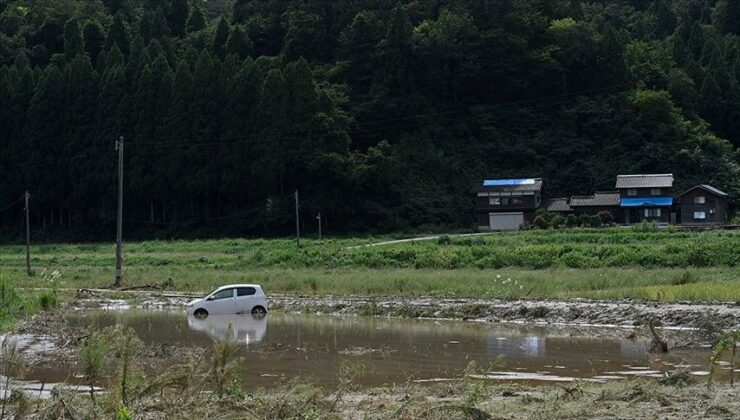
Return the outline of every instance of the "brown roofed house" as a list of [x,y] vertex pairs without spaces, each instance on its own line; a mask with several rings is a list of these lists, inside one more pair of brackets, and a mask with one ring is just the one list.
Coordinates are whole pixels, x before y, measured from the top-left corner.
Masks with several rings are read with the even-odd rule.
[[591,196],[572,196],[570,202],[570,206],[576,215],[586,214],[591,215],[597,214],[603,211],[609,212],[615,222],[620,223],[623,221],[623,213],[620,204],[620,193],[617,191],[597,191]]
[[680,205],[680,219],[682,224],[697,225],[723,224],[727,222],[727,202],[728,194],[720,190],[709,185],[702,184],[690,188],[683,192],[677,197]]

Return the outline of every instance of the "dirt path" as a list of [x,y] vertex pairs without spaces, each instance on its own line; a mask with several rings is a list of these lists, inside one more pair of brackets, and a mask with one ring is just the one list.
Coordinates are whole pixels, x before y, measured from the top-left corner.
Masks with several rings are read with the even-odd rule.
[[[349,250],[354,249],[380,246],[397,244],[402,243],[425,241],[435,240],[439,239],[442,235],[433,235],[431,236],[427,236],[403,239],[397,240],[385,241],[368,244],[351,246],[344,248]],[[490,235],[502,232],[480,232],[482,233],[459,234],[443,235],[452,238],[468,237]]]

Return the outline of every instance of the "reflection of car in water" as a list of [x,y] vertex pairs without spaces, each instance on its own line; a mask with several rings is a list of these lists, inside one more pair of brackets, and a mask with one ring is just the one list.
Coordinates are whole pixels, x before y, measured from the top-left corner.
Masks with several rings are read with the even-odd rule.
[[229,338],[229,326],[231,326],[232,334],[231,339],[238,342],[248,344],[256,343],[262,341],[265,335],[267,327],[267,320],[265,316],[254,316],[250,314],[244,314],[242,315],[213,315],[203,318],[192,316],[188,316],[188,325],[192,330],[204,332],[214,339],[223,340]]
[[266,297],[260,285],[252,284],[234,284],[232,285],[221,286],[201,299],[197,299],[188,303],[187,307],[188,313],[197,316],[204,316],[220,314],[233,314],[250,313],[254,315],[264,315],[267,311],[267,306]]

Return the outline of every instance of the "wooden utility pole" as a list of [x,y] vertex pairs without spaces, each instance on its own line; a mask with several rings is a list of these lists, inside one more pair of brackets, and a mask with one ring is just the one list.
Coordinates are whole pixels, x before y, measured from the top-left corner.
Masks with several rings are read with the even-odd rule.
[[319,212],[317,216],[318,224],[318,231],[319,241],[323,240],[322,239],[322,230],[321,217],[321,213]]
[[299,197],[298,190],[296,190],[295,193],[295,208],[296,230],[296,240],[297,248],[300,248],[300,228],[299,207]]
[[116,253],[115,286],[120,288],[122,279],[122,223],[123,201],[123,160],[124,138],[122,135],[116,143],[116,149],[118,152],[118,200],[117,223],[117,234]]
[[31,270],[30,259],[30,219],[29,212],[30,214],[29,204],[30,194],[27,190],[25,193],[25,213],[26,235],[26,254],[27,276],[32,274]]

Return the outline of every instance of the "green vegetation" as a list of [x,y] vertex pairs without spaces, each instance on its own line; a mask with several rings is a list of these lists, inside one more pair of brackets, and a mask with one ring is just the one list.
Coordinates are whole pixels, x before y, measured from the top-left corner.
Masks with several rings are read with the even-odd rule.
[[[269,293],[324,295],[440,295],[503,298],[624,298],[629,297],[665,301],[687,300],[696,301],[740,301],[740,234],[736,232],[676,232],[672,231],[646,232],[639,230],[612,228],[525,232],[461,237],[443,236],[436,240],[358,247],[378,240],[369,238],[327,239],[323,241],[305,240],[298,251],[293,240],[235,239],[191,241],[151,241],[125,244],[125,284],[132,286],[150,285],[167,289],[203,292],[221,284],[246,281],[263,283]],[[32,247],[33,266],[61,270],[64,288],[108,286],[111,282],[114,253],[112,244],[85,244],[81,245],[41,245]],[[16,246],[0,246],[0,266],[18,287],[43,287],[36,277],[25,277],[23,248]]]
[[[618,173],[674,172],[677,190],[706,181],[730,194],[734,203],[740,195],[740,119],[736,115],[740,106],[740,11],[735,0],[403,0],[386,1],[218,0],[0,0],[0,209],[5,209],[29,189],[35,237],[99,241],[115,230],[116,138],[125,136],[126,238],[183,238],[283,233],[293,228],[293,192],[299,189],[305,230],[315,230],[314,217],[320,212],[330,232],[473,226],[471,183],[485,177],[539,176],[546,178],[546,195],[565,196],[612,188]],[[21,202],[0,213],[0,238],[18,241]],[[595,226],[601,223],[591,217],[581,224]]]
[[31,297],[22,295],[16,291],[16,282],[10,280],[6,273],[0,272],[0,332],[9,330],[21,319],[26,316],[35,312],[38,308],[38,302],[32,298],[34,294],[30,294]]

